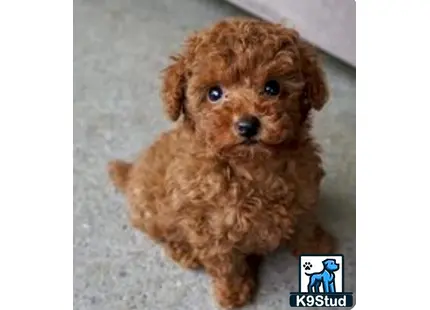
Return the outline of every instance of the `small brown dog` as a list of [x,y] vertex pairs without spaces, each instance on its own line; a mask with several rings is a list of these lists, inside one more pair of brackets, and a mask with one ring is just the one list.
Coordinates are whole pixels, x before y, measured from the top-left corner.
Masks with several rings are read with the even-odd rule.
[[109,163],[109,173],[116,187],[124,193],[128,199],[132,224],[161,244],[172,259],[187,268],[203,267],[212,278],[214,293],[220,305],[227,308],[238,307],[247,303],[255,292],[256,270],[250,259],[269,253],[282,245],[288,245],[296,256],[302,253],[332,253],[335,239],[321,227],[315,215],[321,180],[324,174],[318,148],[310,135],[311,121],[309,115],[312,109],[320,110],[328,99],[327,85],[314,49],[300,38],[298,32],[279,25],[247,18],[234,18],[222,21],[190,37],[179,55],[172,57],[173,63],[165,69],[162,92],[165,111],[172,121],[177,121],[176,128],[164,133],[132,164],[117,160]]

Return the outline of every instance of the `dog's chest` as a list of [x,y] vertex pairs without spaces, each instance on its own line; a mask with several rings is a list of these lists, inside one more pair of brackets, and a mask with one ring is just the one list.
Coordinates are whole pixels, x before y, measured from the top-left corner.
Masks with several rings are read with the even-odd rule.
[[235,246],[246,252],[265,252],[273,250],[277,248],[283,239],[287,238],[291,229],[293,224],[294,212],[292,211],[295,194],[295,188],[294,183],[287,180],[274,174],[262,174],[252,178],[232,178],[228,191],[224,193],[224,198],[223,207],[224,214],[222,226],[223,230],[227,231],[230,239],[235,241]]
[[240,205],[251,207],[257,202],[260,208],[265,204],[265,210],[270,210],[269,206],[273,204],[277,205],[280,204],[286,207],[293,197],[295,192],[295,186],[293,180],[289,179],[287,174],[282,173],[270,172],[263,170],[257,170],[252,172],[245,172],[231,178],[228,186],[229,190],[227,195],[229,200],[237,202]]

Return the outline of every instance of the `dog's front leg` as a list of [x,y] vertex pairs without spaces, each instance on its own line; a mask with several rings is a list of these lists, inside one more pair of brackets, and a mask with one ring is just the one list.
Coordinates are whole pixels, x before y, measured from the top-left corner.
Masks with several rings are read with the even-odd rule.
[[329,293],[331,292],[330,288],[330,284],[329,284],[328,280],[323,280],[323,285],[324,293]]
[[297,228],[289,243],[294,256],[298,256],[302,254],[332,254],[335,250],[336,246],[336,242],[334,237],[323,228],[320,224],[315,215],[311,214],[312,215],[303,216],[298,223]]
[[233,251],[229,253],[221,253],[204,258],[201,261],[207,272],[212,278],[213,291],[218,302],[223,308],[230,308],[241,307],[250,301],[254,292],[255,286],[255,275],[248,264],[246,257],[244,254]]
[[335,293],[336,292],[335,288],[335,284],[334,281],[329,284],[330,290],[328,291]]

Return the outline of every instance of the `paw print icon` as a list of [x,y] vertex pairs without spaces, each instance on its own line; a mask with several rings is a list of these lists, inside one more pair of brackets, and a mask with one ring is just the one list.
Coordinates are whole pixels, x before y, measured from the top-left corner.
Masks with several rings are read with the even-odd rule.
[[312,268],[312,264],[309,262],[305,262],[303,265],[304,269],[306,270],[310,270]]

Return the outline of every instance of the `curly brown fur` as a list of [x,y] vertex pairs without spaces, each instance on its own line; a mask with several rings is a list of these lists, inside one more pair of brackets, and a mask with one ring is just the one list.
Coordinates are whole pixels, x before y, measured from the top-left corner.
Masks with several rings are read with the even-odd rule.
[[132,165],[126,162],[120,160],[116,160],[111,162],[110,162],[108,166],[108,172],[110,177],[116,188],[117,188],[122,191],[124,191],[127,185],[128,174],[130,169]]
[[[301,39],[297,31],[279,25],[252,19],[236,18],[224,20],[191,36],[186,42],[181,53],[171,58],[173,62],[164,71],[162,95],[166,113],[172,121],[177,121],[177,127],[164,133],[132,164],[117,161],[110,165],[111,176],[116,186],[124,192],[128,200],[132,224],[163,245],[167,254],[183,266],[191,268],[202,266],[213,279],[214,293],[220,305],[227,308],[238,307],[248,303],[255,290],[256,270],[248,261],[251,256],[267,254],[284,244],[289,245],[296,256],[302,253],[332,253],[335,241],[319,224],[315,214],[321,181],[324,174],[318,148],[310,135],[311,121],[309,115],[312,109],[320,110],[328,99],[327,86],[314,49]],[[254,115],[261,121],[260,130],[253,143],[245,143],[235,127],[236,121],[245,115]],[[207,95],[209,88],[220,85],[225,94],[217,103],[211,103]],[[272,97],[262,92],[268,80],[276,80],[280,86],[280,93]]]

